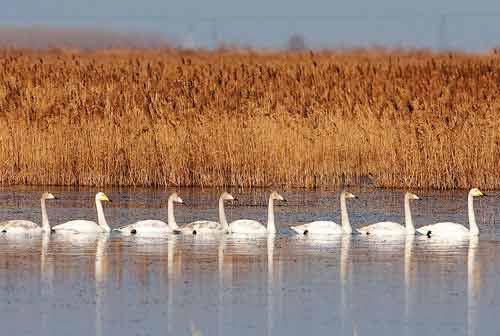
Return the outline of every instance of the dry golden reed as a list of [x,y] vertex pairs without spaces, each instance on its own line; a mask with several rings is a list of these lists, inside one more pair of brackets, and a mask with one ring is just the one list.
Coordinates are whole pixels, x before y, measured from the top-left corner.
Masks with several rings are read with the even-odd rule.
[[194,186],[263,186],[328,187],[368,180],[381,187],[463,188],[474,186],[489,188],[500,188],[500,58],[495,55],[438,54],[428,52],[368,51],[305,53],[233,51],[194,52],[170,50],[154,51],[130,51],[124,50],[84,52],[59,50],[45,51],[2,50],[0,54],[0,184]]

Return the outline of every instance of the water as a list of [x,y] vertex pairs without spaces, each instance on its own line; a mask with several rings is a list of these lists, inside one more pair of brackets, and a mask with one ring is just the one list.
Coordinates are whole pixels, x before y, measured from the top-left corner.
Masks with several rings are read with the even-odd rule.
[[[0,319],[3,329],[14,335],[297,335],[315,334],[356,335],[487,335],[497,333],[496,317],[500,314],[499,259],[500,250],[497,199],[496,195],[476,201],[476,213],[482,234],[479,240],[443,241],[421,237],[384,240],[357,236],[315,238],[294,236],[287,232],[286,225],[318,219],[339,218],[339,210],[336,192],[290,191],[283,193],[289,203],[276,206],[276,214],[282,233],[275,237],[209,236],[172,236],[155,238],[123,237],[115,235],[60,237],[56,235],[29,237],[0,237]],[[114,202],[105,209],[108,221],[114,227],[141,219],[166,217],[165,200],[169,192],[143,189],[106,190]],[[348,202],[353,227],[386,219],[402,221],[402,195],[398,190],[353,189],[360,199]],[[446,220],[466,222],[466,192],[419,192],[423,200],[412,203],[415,226]],[[51,224],[78,218],[95,219],[92,189],[74,191],[57,189],[52,191],[61,199],[47,203]],[[38,200],[41,188],[0,188],[0,216],[5,219],[16,218],[40,220]],[[182,189],[178,192],[188,205],[175,207],[177,222],[184,223],[199,219],[216,219],[217,190]],[[244,192],[233,190],[240,202],[226,207],[230,221],[241,217],[266,219],[265,191]]]

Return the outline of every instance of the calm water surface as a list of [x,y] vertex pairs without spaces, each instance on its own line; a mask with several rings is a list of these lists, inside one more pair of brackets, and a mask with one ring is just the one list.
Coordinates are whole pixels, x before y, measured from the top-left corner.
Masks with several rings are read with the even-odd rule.
[[[500,227],[497,223],[500,206],[496,193],[475,202],[476,213],[482,234],[479,239],[447,241],[417,237],[384,240],[357,236],[315,238],[294,236],[285,228],[289,225],[319,219],[339,220],[338,191],[290,191],[283,193],[289,202],[275,207],[281,233],[273,237],[211,236],[170,236],[154,238],[122,237],[116,234],[93,236],[76,235],[69,237],[54,235],[27,237],[0,236],[0,322],[9,335],[320,335],[495,335],[500,330],[496,319],[500,314]],[[108,222],[114,227],[141,219],[166,218],[165,204],[168,191],[145,189],[105,190],[114,202],[105,208]],[[353,227],[384,220],[403,221],[402,194],[398,190],[353,189],[360,199],[348,202]],[[466,191],[451,192],[421,192],[422,200],[412,204],[415,226],[446,220],[466,222]],[[47,202],[51,225],[78,218],[96,219],[93,201],[95,189],[72,191],[55,189],[60,200]],[[40,188],[0,188],[0,218],[5,219],[30,219],[40,223],[39,197]],[[219,190],[179,189],[179,194],[188,204],[175,208],[178,224],[200,219],[217,219],[216,203]],[[228,219],[251,218],[266,220],[266,191],[233,191],[240,201],[226,207]]]

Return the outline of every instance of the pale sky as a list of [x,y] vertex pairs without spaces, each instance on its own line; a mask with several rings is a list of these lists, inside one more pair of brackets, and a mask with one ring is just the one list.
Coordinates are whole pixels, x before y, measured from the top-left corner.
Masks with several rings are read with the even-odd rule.
[[[312,47],[366,46],[375,44],[405,47],[446,47],[477,50],[500,46],[500,1],[496,0],[422,0],[418,1],[386,0],[310,0],[306,1],[288,0],[254,0],[250,1],[224,0],[184,0],[180,1],[142,0],[81,0],[77,1],[61,0],[0,0],[3,9],[0,18],[3,25],[37,25],[103,28],[115,30],[164,33],[171,38],[198,46],[209,46],[222,41],[266,47],[283,47],[291,33],[303,34]],[[215,21],[205,19],[215,17]]]

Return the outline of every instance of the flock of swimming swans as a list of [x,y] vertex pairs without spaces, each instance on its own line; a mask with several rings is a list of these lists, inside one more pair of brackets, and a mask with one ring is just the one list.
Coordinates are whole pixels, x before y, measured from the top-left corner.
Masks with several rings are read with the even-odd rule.
[[[286,201],[279,193],[273,192],[269,195],[267,225],[254,220],[246,219],[241,219],[228,223],[224,209],[224,202],[236,199],[230,194],[224,191],[218,201],[219,222],[204,220],[196,221],[185,225],[179,226],[176,222],[174,214],[174,203],[184,203],[177,193],[173,193],[168,197],[167,214],[167,222],[159,220],[143,220],[113,230],[125,235],[159,235],[171,233],[180,234],[192,234],[215,233],[227,234],[231,233],[240,234],[273,234],[277,232],[273,209],[275,201]],[[474,197],[486,196],[478,188],[472,188],[468,194],[468,210],[469,228],[460,223],[444,222],[423,226],[416,229],[413,223],[410,205],[410,201],[419,199],[418,195],[408,192],[404,193],[404,210],[405,220],[404,224],[392,222],[379,222],[356,229],[357,233],[364,235],[385,236],[422,234],[428,236],[450,237],[478,236],[479,232],[474,213],[473,202]],[[110,202],[109,196],[102,192],[96,193],[95,202],[97,213],[97,222],[86,220],[74,220],[51,227],[49,223],[45,201],[57,199],[52,193],[44,192],[41,198],[41,207],[42,221],[41,225],[31,221],[21,220],[11,220],[0,223],[0,232],[7,234],[34,233],[48,232],[77,234],[82,233],[93,233],[110,232],[111,229],[106,220],[102,202]],[[340,195],[341,224],[330,221],[317,221],[289,227],[294,233],[301,235],[325,235],[352,234],[353,230],[350,223],[346,203],[348,199],[357,198],[354,194],[344,190]]]

